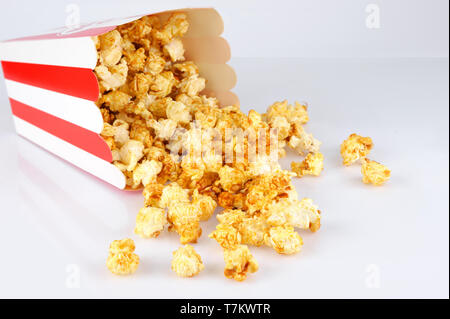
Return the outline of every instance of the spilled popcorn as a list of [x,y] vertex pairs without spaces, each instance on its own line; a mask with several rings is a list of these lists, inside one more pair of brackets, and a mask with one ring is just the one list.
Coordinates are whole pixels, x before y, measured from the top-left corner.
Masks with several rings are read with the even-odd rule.
[[363,176],[362,181],[366,184],[372,184],[378,186],[382,185],[390,178],[391,172],[387,167],[375,161],[368,159],[367,156],[373,147],[373,143],[371,137],[362,137],[354,133],[353,132],[341,145],[341,153],[343,160],[343,164],[347,166],[359,160],[362,164],[361,169],[361,173]]
[[302,162],[298,163],[298,162],[291,162],[291,168],[294,173],[296,173],[297,177],[302,177],[308,175],[319,176],[323,169],[323,165],[324,157],[322,153],[318,152],[319,153],[309,153]]
[[366,158],[363,162],[361,169],[361,172],[363,176],[363,182],[367,184],[370,183],[374,185],[381,185],[385,183],[390,177],[390,170],[385,166],[375,161],[370,160]]
[[191,245],[186,245],[181,247],[173,253],[173,257],[172,261],[171,268],[178,276],[183,277],[192,277],[196,275],[205,268],[204,267],[200,255],[199,256]]
[[[178,234],[182,247],[173,253],[172,270],[180,277],[193,277],[204,268],[201,258],[189,244],[198,242],[202,234],[202,222],[210,219],[218,206],[225,208],[217,217],[219,223],[209,237],[217,242],[223,251],[226,277],[240,281],[258,270],[258,264],[247,246],[268,246],[280,254],[294,254],[301,250],[303,242],[298,230],[318,231],[322,214],[309,198],[299,199],[291,180],[293,176],[319,175],[323,168],[323,156],[320,152],[320,142],[303,128],[309,120],[306,104],[297,102],[291,106],[287,101],[277,102],[270,106],[264,115],[252,110],[245,114],[236,105],[220,106],[216,98],[203,95],[207,81],[200,76],[199,69],[195,63],[185,60],[182,39],[190,26],[184,13],[173,13],[165,22],[154,16],[147,16],[119,27],[94,39],[98,54],[98,62],[94,71],[99,81],[100,95],[97,103],[105,123],[101,135],[112,151],[114,164],[124,173],[128,189],[143,189],[144,206],[137,215],[134,233],[143,238],[156,238],[165,228]],[[139,262],[138,256],[134,254],[134,243],[130,239],[112,242],[107,267],[115,274],[127,274],[135,271]],[[303,162],[292,164],[292,171],[282,170],[277,158],[285,156],[287,146],[305,158]],[[371,146],[364,140],[357,140],[344,151],[349,154],[350,162],[362,156]]]
[[231,248],[224,249],[224,254],[225,266],[224,275],[228,278],[233,279],[237,281],[243,281],[247,278],[247,273],[253,273],[257,271],[259,267],[257,262],[251,254],[247,246],[245,245],[238,245]]
[[133,240],[128,238],[121,240],[116,240],[112,242],[109,249],[109,253],[106,264],[108,269],[113,273],[119,275],[125,275],[133,273],[137,270],[139,263],[139,256],[134,253],[135,249],[135,245]]
[[347,166],[352,164],[358,160],[366,157],[369,153],[373,146],[372,139],[369,137],[363,137],[353,133],[341,144],[341,155],[343,159],[343,164]]

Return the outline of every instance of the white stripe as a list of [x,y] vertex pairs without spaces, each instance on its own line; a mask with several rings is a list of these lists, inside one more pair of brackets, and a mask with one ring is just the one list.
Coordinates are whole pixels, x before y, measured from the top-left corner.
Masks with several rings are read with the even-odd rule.
[[18,101],[60,118],[96,133],[101,133],[103,126],[103,119],[100,111],[94,102],[44,89],[32,86],[9,80],[5,80],[9,96]]
[[111,184],[120,189],[124,189],[126,184],[125,177],[119,169],[112,164],[72,145],[42,130],[15,116],[13,116],[14,122],[18,133],[26,138],[39,145],[58,156],[66,160],[84,170]]
[[12,42],[4,42],[0,43],[0,60],[27,63],[31,63],[85,68],[92,69],[96,66],[97,58],[97,52],[94,43],[90,37],[81,37],[79,38],[68,38],[45,40],[32,40]]

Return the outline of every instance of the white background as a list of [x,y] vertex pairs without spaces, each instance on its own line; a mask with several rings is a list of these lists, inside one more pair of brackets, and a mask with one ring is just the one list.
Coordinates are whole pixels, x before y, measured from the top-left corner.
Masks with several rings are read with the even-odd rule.
[[[318,233],[301,232],[305,244],[302,252],[294,256],[281,256],[266,247],[250,248],[260,264],[260,270],[242,284],[224,278],[222,254],[216,243],[205,236],[215,227],[215,219],[204,225],[204,234],[196,248],[203,258],[206,268],[198,277],[180,280],[170,269],[171,252],[179,246],[176,234],[166,234],[155,240],[141,240],[132,235],[135,215],[142,204],[140,193],[122,192],[111,187],[15,135],[4,85],[0,83],[0,163],[2,170],[0,181],[0,240],[2,247],[0,262],[0,297],[134,297],[187,298],[191,297],[296,298],[335,297],[371,298],[430,297],[448,298],[449,237],[448,76],[448,1],[371,1],[380,4],[381,29],[366,29],[365,1],[323,1],[276,1],[249,1],[207,2],[216,4],[225,21],[225,36],[231,44],[234,58],[229,62],[235,69],[239,80],[235,90],[245,111],[253,108],[261,112],[275,100],[307,100],[310,104],[310,122],[306,128],[324,142],[325,169],[321,177],[294,179],[300,197],[311,197],[323,211],[323,226]],[[65,24],[65,3],[53,1],[2,2],[0,13],[0,40],[47,30]],[[392,179],[382,188],[362,184],[358,165],[346,168],[341,165],[338,145],[353,131],[373,138],[375,145],[370,157],[392,168]],[[103,266],[111,240],[131,236],[136,240],[141,263],[138,273],[128,277],[114,277]],[[80,2],[82,22],[146,12],[150,1],[127,1],[126,5],[110,1],[90,3]],[[296,157],[291,154],[281,162],[286,168]]]
[[[101,21],[114,17],[126,17],[144,13],[166,7],[213,6],[222,14],[225,24],[224,37],[230,42],[234,57],[409,57],[448,57],[448,50],[449,4],[448,0],[286,0],[230,0],[226,1],[214,0],[193,0],[187,1],[175,0],[131,0],[126,2],[118,0],[103,0],[63,1],[47,0],[33,1],[19,0],[11,1],[1,0],[0,20],[3,26],[0,31],[0,40],[41,33],[65,25],[67,4],[79,4],[81,22]],[[366,29],[366,6],[374,3],[380,7],[380,29]]]

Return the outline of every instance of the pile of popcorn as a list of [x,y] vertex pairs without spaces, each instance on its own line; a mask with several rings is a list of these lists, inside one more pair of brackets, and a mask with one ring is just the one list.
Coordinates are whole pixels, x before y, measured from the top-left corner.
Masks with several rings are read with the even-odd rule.
[[[101,135],[112,150],[113,162],[125,175],[127,187],[131,189],[143,189],[144,206],[137,215],[134,233],[143,238],[156,238],[165,229],[178,233],[181,247],[173,253],[172,270],[181,277],[193,277],[204,268],[201,258],[190,244],[196,243],[202,235],[201,223],[212,217],[217,207],[224,208],[217,216],[218,222],[216,229],[208,235],[222,247],[225,264],[224,276],[240,281],[246,280],[247,273],[258,271],[258,264],[247,246],[268,246],[281,254],[296,254],[302,249],[303,241],[297,230],[310,230],[314,232],[320,228],[321,212],[310,198],[299,199],[291,180],[293,176],[319,175],[323,168],[323,156],[320,152],[320,142],[303,129],[309,119],[306,104],[289,105],[287,101],[273,103],[263,115],[251,109],[246,115],[236,106],[219,106],[218,99],[201,94],[207,81],[200,76],[198,67],[191,61],[185,61],[182,38],[189,26],[186,14],[177,12],[164,21],[156,16],[146,16],[138,20],[118,27],[114,30],[93,39],[99,55],[95,72],[99,82],[100,94],[97,104],[103,116],[104,128]],[[134,243],[130,238],[111,243],[107,264],[108,269],[115,274],[130,274],[137,269],[139,258],[134,252]],[[277,158],[285,156],[287,146],[306,158],[301,162],[292,164],[292,171],[282,170]],[[377,168],[367,162],[365,172],[373,171]],[[229,132],[247,132],[242,135],[234,135]]]

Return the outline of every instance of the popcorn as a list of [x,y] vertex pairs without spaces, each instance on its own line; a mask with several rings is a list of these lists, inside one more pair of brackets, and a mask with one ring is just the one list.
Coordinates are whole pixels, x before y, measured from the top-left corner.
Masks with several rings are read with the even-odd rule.
[[164,52],[169,56],[170,56],[172,62],[183,60],[184,60],[184,49],[183,44],[180,38],[173,38],[168,44],[164,45]]
[[300,201],[287,198],[281,198],[278,202],[274,202],[267,206],[265,209],[266,222],[271,226],[280,226],[287,225],[303,229],[311,229],[313,232],[318,230],[320,226],[321,213],[309,198],[305,198]]
[[102,65],[97,66],[94,71],[97,76],[99,80],[100,87],[102,88],[101,92],[107,91],[118,88],[126,83],[128,72],[128,64],[123,60],[119,64],[109,67]]
[[119,119],[116,120],[115,120],[112,127],[113,129],[113,134],[114,140],[117,146],[122,146],[129,141],[129,124]]
[[111,243],[109,250],[109,254],[106,263],[108,269],[114,274],[121,275],[125,275],[133,273],[136,271],[139,264],[139,256],[134,253],[135,247],[133,240],[127,238],[122,240],[116,240]]
[[131,171],[136,167],[138,162],[143,156],[144,145],[139,141],[134,140],[130,140],[122,146],[120,150],[120,158],[122,163],[126,164],[126,169],[127,171]]
[[117,29],[109,32],[98,37],[100,45],[100,61],[106,66],[112,66],[117,64],[122,56],[121,36]]
[[313,137],[312,134],[306,132],[302,126],[298,126],[294,125],[294,135],[290,137],[288,142],[288,146],[296,151],[301,155],[308,153],[319,153],[321,142]]
[[291,126],[289,122],[285,117],[281,116],[274,116],[270,119],[269,123],[270,127],[278,129],[278,137],[281,141],[282,140],[286,139],[289,135],[290,130],[290,126]]
[[161,232],[168,223],[165,211],[162,209],[154,207],[143,207],[139,212],[136,218],[136,226],[134,232],[138,235],[143,238],[154,238],[158,237]]
[[236,192],[240,190],[243,186],[246,181],[246,177],[245,173],[238,169],[227,165],[225,165],[218,171],[219,177],[219,182],[224,190],[232,192]]
[[245,217],[245,212],[241,210],[237,209],[226,209],[220,214],[216,216],[220,224],[228,224],[236,228],[238,227]]
[[189,195],[187,190],[182,188],[178,184],[174,182],[164,187],[161,197],[160,202],[161,207],[168,207],[171,205],[176,205],[179,203],[188,203],[189,201]]
[[156,136],[156,137],[161,139],[163,140],[167,140],[171,138],[174,134],[177,126],[177,122],[170,119],[162,119],[158,121],[153,120],[148,124],[155,130]]
[[150,183],[145,186],[143,193],[145,205],[159,207],[160,203],[160,200],[163,193],[164,185],[159,183]]
[[365,158],[369,153],[373,146],[372,138],[368,137],[363,137],[353,133],[341,144],[341,153],[343,160],[343,164],[347,166],[355,162],[359,159]]
[[257,246],[262,246],[265,242],[265,236],[269,230],[269,226],[265,220],[262,216],[255,216],[243,218],[242,222],[239,225],[239,232],[241,235],[241,240],[242,244],[252,245]]
[[149,90],[153,82],[153,78],[150,74],[140,73],[136,73],[132,79],[132,80],[129,85],[129,92],[138,97],[144,96]]
[[168,96],[171,92],[175,84],[176,80],[172,72],[167,71],[156,75],[153,79],[152,83],[150,87],[151,94],[158,97],[164,97]]
[[[167,224],[168,231],[176,231],[183,246],[173,253],[172,268],[180,277],[192,277],[204,268],[201,258],[188,243],[196,243],[202,233],[200,222],[210,219],[218,205],[226,209],[217,216],[219,223],[209,237],[217,241],[224,251],[225,276],[240,281],[245,280],[247,273],[257,271],[258,265],[246,245],[261,246],[265,244],[284,254],[291,254],[301,250],[302,240],[293,228],[316,230],[320,227],[321,213],[310,199],[299,199],[291,180],[293,176],[319,175],[323,168],[323,156],[320,152],[320,142],[303,128],[309,119],[306,104],[296,103],[290,106],[287,101],[277,102],[270,106],[264,115],[252,110],[245,115],[237,105],[219,106],[219,100],[200,93],[205,89],[206,80],[200,76],[199,68],[191,61],[185,61],[182,36],[188,31],[189,25],[186,14],[175,12],[163,23],[158,16],[147,16],[119,27],[93,40],[98,53],[98,63],[94,70],[99,82],[100,94],[97,103],[105,123],[101,135],[111,150],[114,164],[123,172],[128,188],[136,189],[143,188],[144,206],[136,216],[135,233],[144,238],[158,237]],[[136,270],[140,259],[134,253],[134,244],[130,239],[113,243],[107,265],[114,273],[130,273]],[[277,158],[286,155],[287,146],[306,156],[302,163],[292,163],[293,172],[281,169]],[[230,136],[226,133],[234,130],[247,133],[240,136]],[[229,151],[233,156],[232,161],[224,154]]]
[[[181,74],[182,77],[188,77],[190,76],[199,74],[199,70],[197,66],[191,61],[187,61],[185,62],[177,63],[173,65],[174,72]],[[188,96],[184,96],[180,95],[180,97],[188,98]]]
[[292,226],[278,226],[276,227],[272,227],[269,232],[265,237],[265,241],[267,245],[273,248],[280,254],[294,254],[300,251],[303,244],[303,241],[299,234],[296,232]]
[[214,231],[208,236],[211,238],[216,240],[222,248],[228,249],[233,248],[241,243],[241,236],[238,230],[231,225],[229,224],[218,224],[215,231]]
[[137,165],[133,172],[133,182],[136,189],[141,184],[145,186],[152,182],[156,182],[156,178],[162,168],[162,163],[158,162],[154,160],[146,160]]
[[224,254],[225,266],[224,275],[228,278],[233,279],[239,281],[243,281],[247,278],[247,273],[253,273],[257,271],[259,267],[257,262],[251,254],[247,246],[245,245],[238,245],[234,247],[229,249],[224,249]]
[[105,94],[100,98],[99,103],[105,106],[109,107],[110,110],[114,112],[125,110],[128,105],[130,104],[132,96],[124,92],[120,91],[112,91],[106,94]]
[[180,83],[178,87],[180,91],[180,92],[185,93],[190,96],[195,96],[201,92],[205,87],[206,83],[205,79],[200,77],[197,75],[193,75],[183,79]]
[[187,123],[191,121],[191,116],[189,112],[189,110],[182,102],[172,101],[168,104],[166,111],[167,116],[169,120],[171,120],[177,123]]
[[212,216],[217,205],[216,201],[214,199],[207,195],[203,195],[199,193],[197,189],[193,192],[192,199],[192,203],[197,206],[198,209],[200,213],[199,217],[200,221],[206,221]]
[[265,116],[270,124],[274,117],[280,116],[285,118],[291,123],[295,123],[301,125],[306,124],[309,119],[306,105],[303,105],[295,101],[295,106],[289,105],[288,104],[287,100],[281,102],[276,102],[267,109]]
[[199,223],[200,219],[200,214],[199,210],[197,206],[191,203],[181,202],[171,203],[168,212],[168,216],[170,221],[173,225],[175,230],[180,236],[180,243],[183,244],[192,243],[196,243],[198,238],[202,235],[202,230]]
[[145,63],[144,68],[144,72],[149,73],[152,75],[156,75],[162,72],[166,63],[166,61],[160,56],[154,53],[150,52]]
[[391,172],[387,167],[375,161],[367,159],[364,159],[361,169],[361,172],[363,176],[363,182],[367,184],[371,183],[378,186],[384,184],[390,177]]
[[136,121],[131,124],[131,127],[129,133],[129,138],[132,139],[142,142],[144,145],[145,149],[147,149],[151,147],[155,138],[151,134],[145,123],[142,124]]
[[150,35],[150,33],[152,30],[152,26],[148,22],[150,21],[147,19],[141,19],[131,23],[127,24],[121,27],[122,32],[130,39],[128,40],[135,42],[140,43],[143,39]]
[[218,197],[218,201],[219,205],[223,207],[228,209],[235,208],[240,209],[244,208],[245,205],[246,207],[245,199],[246,201],[246,195],[241,193],[233,194],[235,193],[227,192],[221,192],[219,196]]
[[191,245],[186,245],[173,252],[173,257],[171,265],[171,269],[180,277],[192,277],[196,275],[205,268],[203,264],[200,256],[194,249]]
[[307,175],[319,176],[323,168],[323,162],[324,158],[322,153],[318,153],[309,153],[304,160],[300,163],[296,162],[292,162],[291,165],[292,171],[296,173],[298,178]]
[[160,30],[155,31],[153,34],[155,38],[165,44],[169,43],[173,38],[177,37],[181,37],[187,32],[189,25],[186,14],[180,13],[174,13]]
[[135,72],[143,72],[146,64],[146,54],[145,49],[142,47],[136,50],[133,50],[133,52],[129,52],[125,54],[126,56],[127,65],[128,65],[130,71]]

